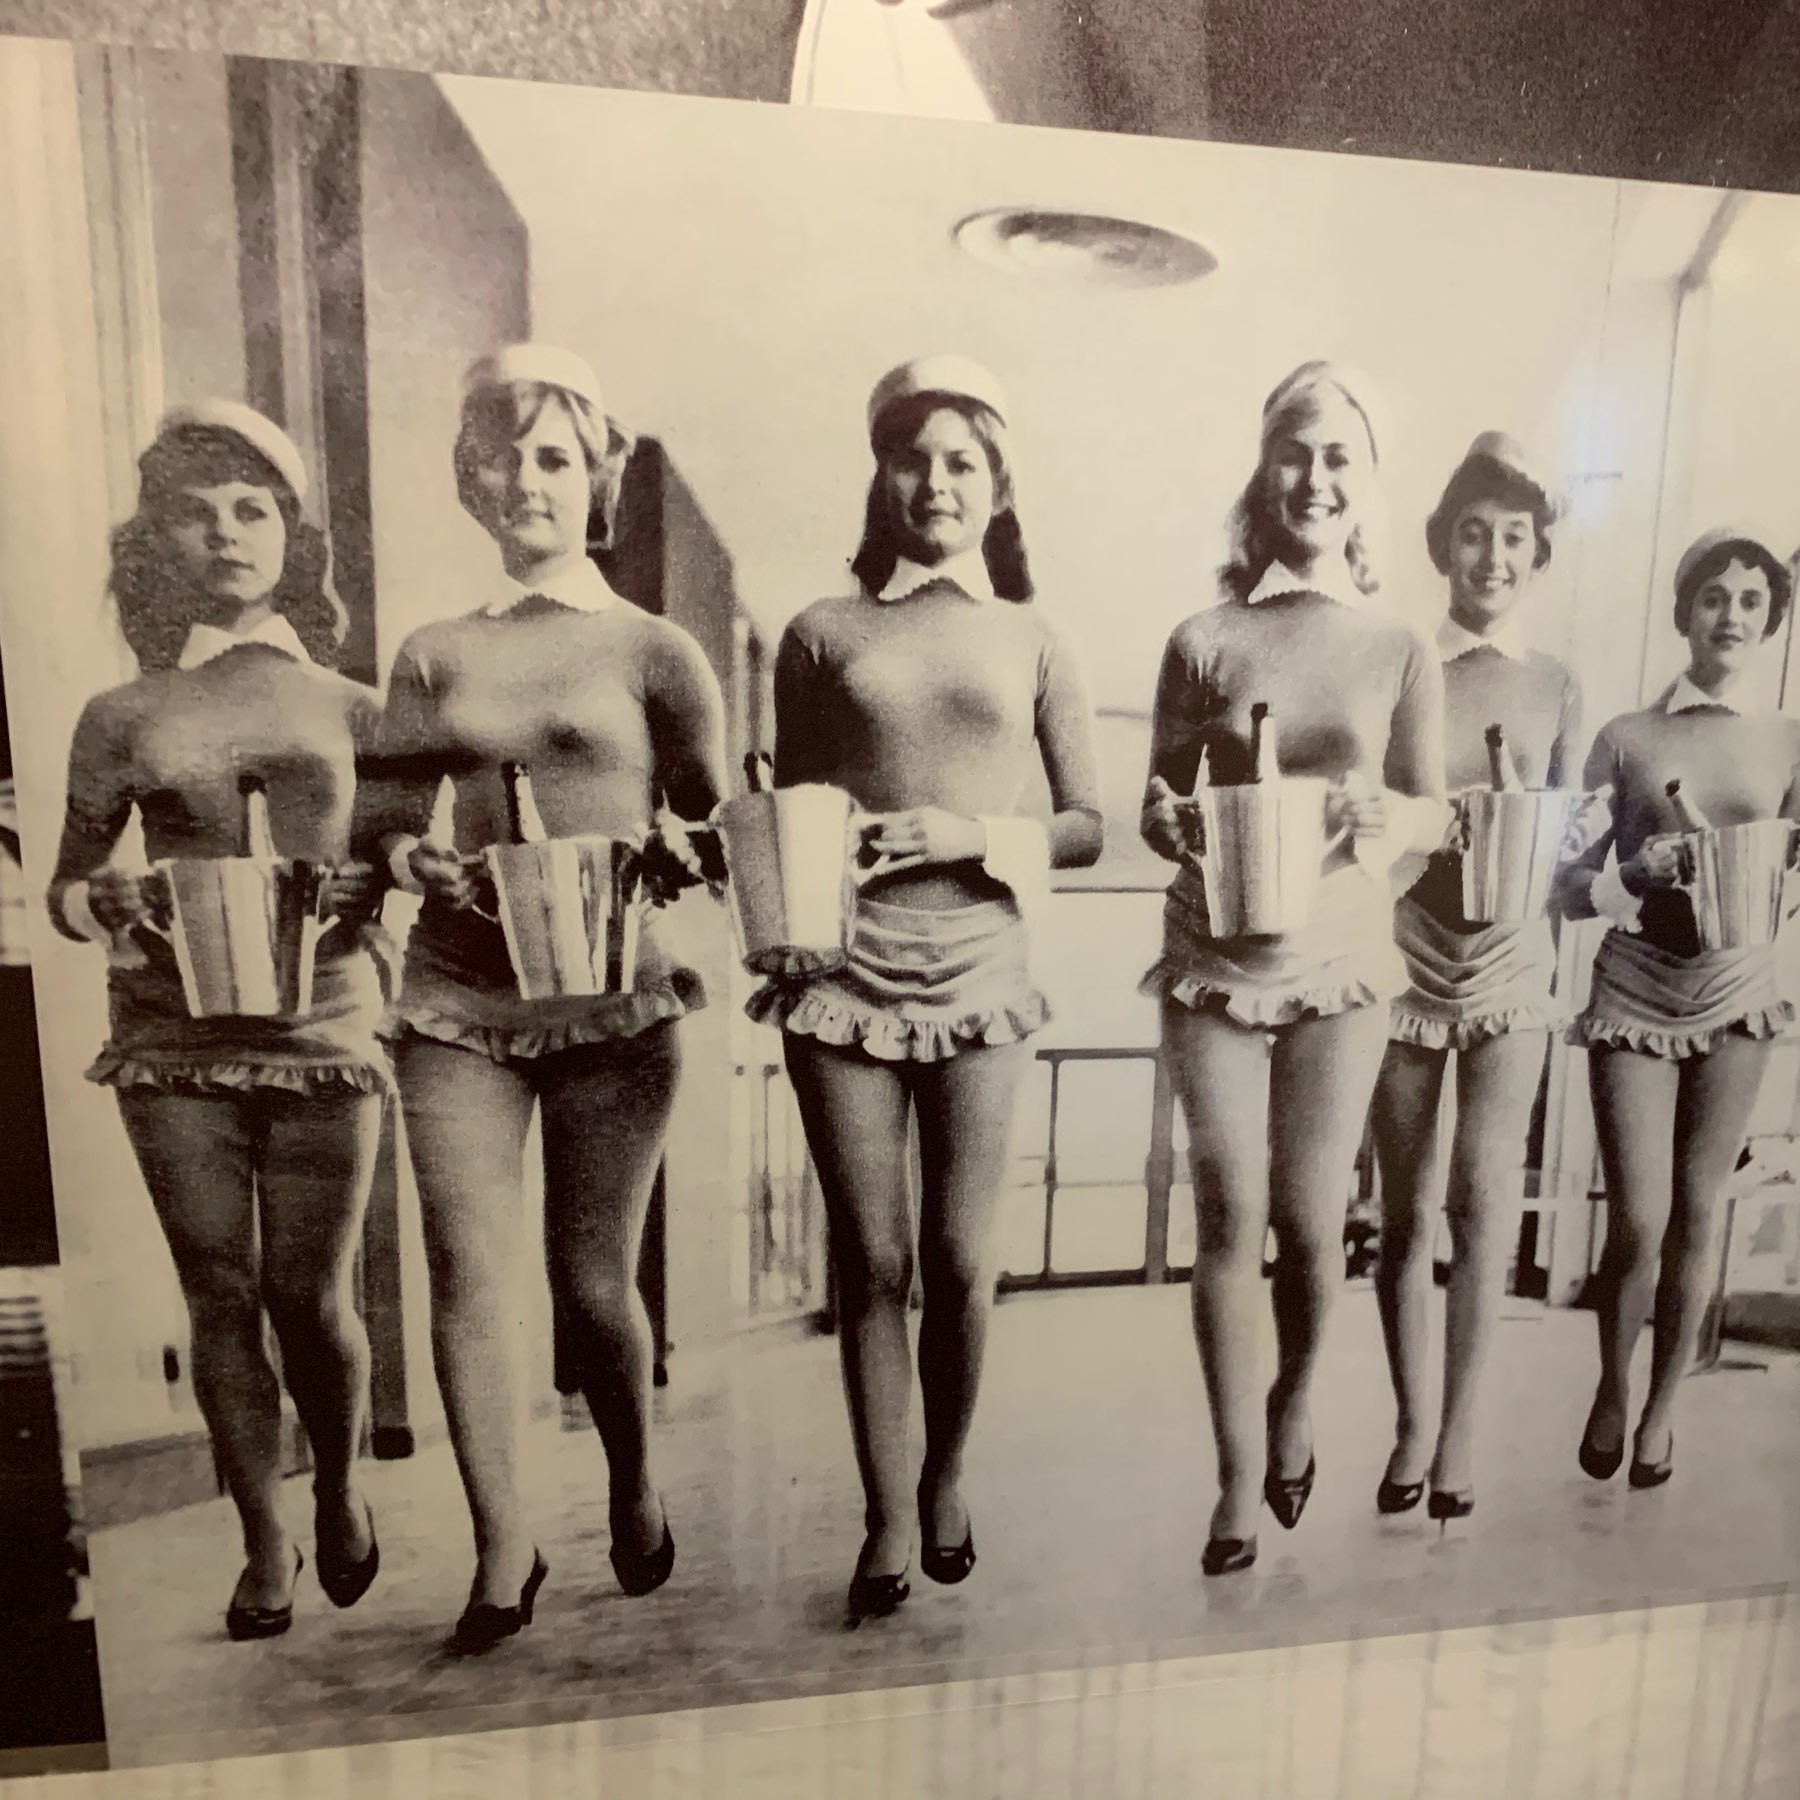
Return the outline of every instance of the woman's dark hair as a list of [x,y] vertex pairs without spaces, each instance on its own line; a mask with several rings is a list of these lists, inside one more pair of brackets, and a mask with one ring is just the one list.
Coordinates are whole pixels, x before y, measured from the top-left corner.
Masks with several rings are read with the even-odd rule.
[[614,542],[624,468],[634,447],[634,438],[609,417],[601,416],[586,399],[554,385],[539,381],[517,381],[478,388],[464,399],[453,457],[458,496],[466,511],[479,520],[475,483],[477,466],[492,451],[509,448],[530,432],[546,406],[555,401],[569,417],[587,467],[592,502],[587,530],[588,548],[609,548]]
[[1558,515],[1554,500],[1535,481],[1484,453],[1466,458],[1453,473],[1425,528],[1426,544],[1433,563],[1441,575],[1449,572],[1451,536],[1465,508],[1487,500],[1510,512],[1528,513],[1533,521],[1536,544],[1533,567],[1542,570],[1552,558],[1551,529]]
[[309,655],[323,667],[336,667],[342,650],[348,618],[329,585],[329,548],[323,532],[302,517],[299,502],[288,482],[260,452],[227,428],[185,426],[157,438],[139,458],[140,496],[136,513],[114,531],[108,591],[117,607],[123,636],[144,672],[175,667],[191,630],[212,608],[212,601],[186,584],[165,535],[172,504],[186,490],[242,483],[268,490],[287,532],[282,573],[270,597],[276,610],[289,621]]
[[1773,636],[1785,618],[1793,596],[1793,572],[1760,543],[1748,538],[1722,541],[1697,560],[1677,589],[1674,610],[1675,628],[1685,637],[1691,605],[1701,589],[1736,561],[1763,571],[1768,583],[1770,598],[1764,638]]
[[[889,407],[876,419],[872,445],[879,465],[913,443],[929,416],[939,410],[952,410],[964,418],[986,454],[994,484],[994,511],[980,548],[997,598],[1017,603],[1030,602],[1035,593],[1015,503],[1012,474],[1004,446],[1004,427],[993,410],[963,396],[931,393],[912,396]],[[904,548],[889,507],[880,466],[868,489],[862,537],[850,568],[866,591],[878,594],[890,578]]]

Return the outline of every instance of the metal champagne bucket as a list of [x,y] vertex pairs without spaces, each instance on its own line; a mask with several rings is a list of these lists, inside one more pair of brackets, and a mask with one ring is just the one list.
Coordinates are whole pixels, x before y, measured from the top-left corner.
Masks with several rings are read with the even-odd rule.
[[1681,885],[1689,896],[1702,949],[1709,951],[1735,950],[1774,943],[1783,919],[1786,882],[1795,839],[1795,827],[1786,820],[1762,820],[1682,834],[1681,841]]
[[634,989],[641,910],[638,850],[628,841],[598,835],[489,846],[483,854],[495,886],[499,919],[521,996],[528,1001],[628,993]]
[[1462,824],[1462,911],[1471,923],[1523,923],[1543,916],[1548,909],[1551,887],[1570,825],[1588,796],[1564,789],[1470,790],[1457,797]]
[[1215,937],[1283,935],[1303,928],[1313,917],[1324,861],[1336,840],[1326,832],[1326,806],[1330,783],[1318,777],[1283,777],[1272,781],[1234,786],[1203,786],[1194,793],[1204,823],[1204,846],[1200,861],[1209,919]]
[[729,896],[742,959],[749,971],[762,975],[823,974],[843,967],[848,960],[858,882],[851,855],[857,810],[849,793],[829,785],[809,784],[743,794],[723,804],[716,815],[729,875]]
[[329,868],[309,861],[264,857],[164,859],[153,866],[167,889],[172,917],[164,934],[174,951],[190,1015],[197,1018],[220,1016],[299,1016],[311,1010],[317,942],[331,922],[325,914]]

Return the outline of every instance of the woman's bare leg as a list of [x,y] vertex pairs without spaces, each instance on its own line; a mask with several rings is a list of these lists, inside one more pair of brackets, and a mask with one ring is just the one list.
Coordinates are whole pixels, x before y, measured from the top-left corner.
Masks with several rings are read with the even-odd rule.
[[1438,1123],[1449,1052],[1400,1042],[1389,1042],[1371,1107],[1382,1196],[1376,1288],[1386,1352],[1396,1403],[1395,1443],[1386,1468],[1386,1480],[1405,1487],[1423,1480],[1430,1454],[1429,1399],[1430,1298],[1438,1166]]
[[1388,1007],[1371,1005],[1285,1027],[1276,1034],[1269,1085],[1270,1219],[1277,1241],[1277,1261],[1272,1284],[1278,1359],[1277,1375],[1268,1395],[1269,1458],[1278,1478],[1298,1479],[1312,1453],[1310,1398],[1328,1316],[1345,1280],[1344,1225],[1356,1159],[1387,1040]]
[[947,1549],[961,1544],[969,1524],[961,1492],[963,1456],[977,1401],[993,1294],[991,1252],[995,1211],[1010,1165],[1016,1091],[1029,1051],[1024,1043],[970,1049],[916,1072],[915,1091],[922,1173],[919,1235],[923,1306],[918,1351],[926,1449],[920,1482],[929,1543]]
[[1676,1108],[1673,1201],[1661,1248],[1661,1267],[1656,1291],[1649,1391],[1636,1435],[1635,1454],[1653,1466],[1667,1459],[1670,1421],[1681,1380],[1688,1371],[1715,1277],[1720,1196],[1741,1152],[1772,1046],[1766,1041],[1736,1036],[1724,1039],[1709,1055],[1680,1064],[1680,1089]]
[[1478,1388],[1500,1309],[1507,1257],[1516,1236],[1522,1193],[1522,1174],[1531,1109],[1543,1069],[1546,1033],[1531,1031],[1499,1035],[1458,1053],[1455,1125],[1446,1201],[1453,1256],[1446,1298],[1445,1367],[1441,1423],[1430,1474],[1435,1488],[1463,1495],[1472,1488]]
[[516,1283],[523,1215],[523,1148],[535,1097],[525,1076],[475,1051],[408,1035],[395,1056],[409,1146],[419,1190],[431,1292],[434,1363],[471,1516],[477,1565],[470,1602],[511,1607],[531,1571],[534,1548],[518,1483],[518,1418],[521,1380]]
[[549,1267],[575,1339],[576,1371],[606,1454],[609,1476],[609,1516],[615,1542],[645,1557],[661,1548],[666,1519],[649,1467],[654,1350],[651,1327],[637,1280],[642,1238],[680,1072],[680,1044],[675,1021],[665,1021],[632,1037],[567,1050],[544,1060],[541,1093],[545,1171],[545,1224]]
[[869,1576],[899,1575],[910,1561],[912,1504],[907,1445],[913,1365],[907,1320],[914,1270],[913,1234],[907,1180],[909,1076],[904,1065],[892,1065],[797,1034],[785,1035],[787,1065],[825,1204],[837,1293],[839,1349],[856,1458],[865,1494],[868,1543],[862,1571]]
[[383,1101],[379,1095],[308,1096],[271,1090],[263,1099],[259,1168],[263,1298],[282,1350],[283,1371],[313,1453],[317,1529],[329,1535],[342,1561],[359,1562],[369,1549],[369,1521],[352,1479],[367,1403],[369,1354],[366,1334],[351,1293],[351,1276],[379,1146]]
[[271,1608],[286,1604],[292,1596],[295,1557],[279,1508],[281,1412],[278,1381],[266,1351],[255,1223],[253,1096],[184,1095],[139,1088],[118,1091],[119,1110],[174,1259],[190,1320],[192,1381],[226,1487],[239,1514],[247,1563],[233,1598],[237,1604]]
[[1657,1269],[1672,1202],[1675,1126],[1681,1067],[1671,1060],[1619,1048],[1594,1046],[1589,1049],[1590,1084],[1607,1194],[1606,1236],[1596,1282],[1600,1375],[1585,1431],[1585,1441],[1602,1454],[1616,1451],[1624,1442],[1629,1411],[1630,1364],[1642,1324],[1651,1311]]
[[1197,1227],[1192,1293],[1193,1320],[1216,1447],[1220,1492],[1208,1528],[1214,1539],[1247,1539],[1256,1537],[1265,1460],[1265,1437],[1260,1374],[1259,1331],[1263,1305],[1261,1263],[1269,1216],[1269,1087],[1271,1059],[1267,1033],[1238,1025],[1226,1017],[1164,1001],[1163,1046],[1173,1084],[1187,1122]]

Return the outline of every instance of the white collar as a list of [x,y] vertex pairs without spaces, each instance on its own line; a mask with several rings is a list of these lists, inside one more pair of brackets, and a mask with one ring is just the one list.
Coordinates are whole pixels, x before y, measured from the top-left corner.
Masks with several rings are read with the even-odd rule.
[[571,562],[553,576],[530,583],[522,583],[506,578],[506,592],[480,610],[489,617],[502,617],[514,611],[529,598],[542,597],[575,611],[595,613],[606,610],[618,601],[619,597],[590,558],[585,556]]
[[201,622],[191,628],[176,666],[183,671],[194,669],[236,648],[248,645],[261,645],[272,648],[303,662],[312,660],[291,623],[283,614],[275,613],[248,632],[235,634]]
[[1301,593],[1316,593],[1350,607],[1361,608],[1368,604],[1368,597],[1354,584],[1347,562],[1335,562],[1305,578],[1297,574],[1279,560],[1269,564],[1256,584],[1244,598],[1249,605]]
[[1685,671],[1675,681],[1665,697],[1662,710],[1669,715],[1705,708],[1719,708],[1739,716],[1753,716],[1762,710],[1744,690],[1743,676],[1734,679],[1720,695],[1710,695],[1699,689]]
[[1441,662],[1447,664],[1480,649],[1491,648],[1513,661],[1522,663],[1527,660],[1529,651],[1517,620],[1508,616],[1493,633],[1482,636],[1470,631],[1447,613],[1439,624],[1436,640]]
[[979,548],[973,548],[934,565],[923,565],[904,557],[897,559],[892,575],[876,597],[883,601],[900,600],[935,582],[950,582],[973,600],[994,600],[996,596],[984,555]]

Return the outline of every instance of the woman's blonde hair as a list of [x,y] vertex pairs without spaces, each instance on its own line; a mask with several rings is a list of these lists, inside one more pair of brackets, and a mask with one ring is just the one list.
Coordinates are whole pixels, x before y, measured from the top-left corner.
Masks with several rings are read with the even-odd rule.
[[588,546],[604,548],[613,544],[623,472],[636,443],[630,434],[583,397],[556,385],[539,381],[516,381],[478,387],[465,397],[453,457],[458,496],[463,508],[479,519],[475,481],[478,467],[486,455],[511,446],[531,431],[547,405],[558,404],[570,421],[587,466],[592,504],[588,527]]
[[[1219,571],[1220,583],[1236,599],[1247,597],[1270,566],[1284,555],[1286,533],[1276,519],[1272,502],[1271,452],[1289,426],[1317,410],[1321,388],[1329,388],[1348,403],[1367,428],[1371,468],[1377,463],[1376,434],[1363,398],[1334,378],[1327,364],[1305,364],[1277,388],[1265,410],[1258,464],[1227,518],[1228,556]],[[1360,592],[1373,596],[1381,587],[1379,567],[1383,521],[1380,516],[1378,494],[1371,488],[1344,547],[1350,576]]]

